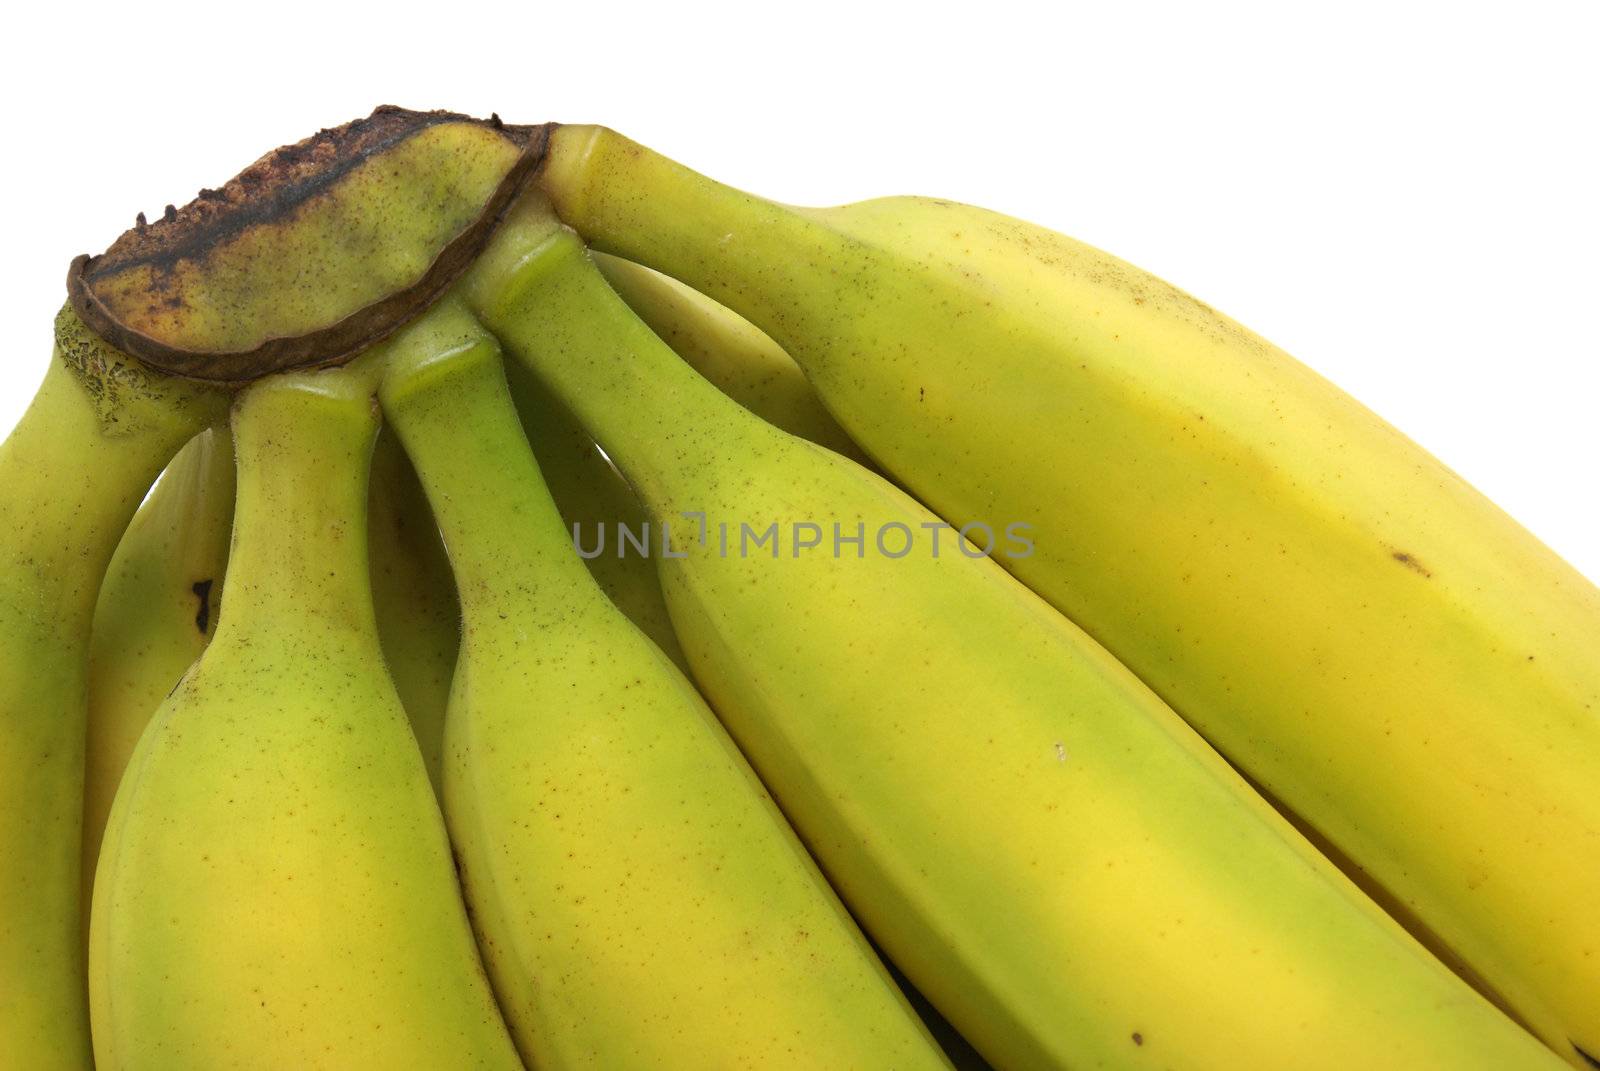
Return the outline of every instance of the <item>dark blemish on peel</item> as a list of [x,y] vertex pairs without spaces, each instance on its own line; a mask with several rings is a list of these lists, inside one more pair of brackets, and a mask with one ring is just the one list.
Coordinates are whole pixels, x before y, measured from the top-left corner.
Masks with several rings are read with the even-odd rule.
[[1143,1035],[1139,1032],[1133,1032],[1131,1036],[1132,1041],[1137,1046],[1143,1046]]
[[1431,578],[1433,574],[1417,559],[1408,552],[1400,551],[1393,551],[1392,555],[1393,559],[1425,577]]
[[209,599],[213,584],[213,579],[206,579],[193,583],[191,590],[198,600],[198,605],[195,620],[196,627],[202,636],[208,634],[210,618],[210,610]]
[[[243,383],[275,371],[343,364],[426,309],[471,265],[542,162],[551,126],[497,126],[452,112],[416,112],[385,105],[366,117],[270,152],[219,189],[205,190],[183,210],[169,203],[154,224],[141,220],[99,256],[82,255],[72,262],[67,279],[68,299],[77,317],[101,340],[163,372],[214,382]],[[471,219],[458,220],[453,235],[436,235],[425,267],[390,286],[387,293],[329,323],[286,335],[271,332],[248,350],[187,349],[184,336],[193,323],[192,317],[167,317],[152,309],[160,326],[142,327],[137,304],[172,292],[185,299],[199,292],[215,271],[249,259],[250,236],[295,219],[304,206],[363,187],[363,180],[349,178],[360,168],[383,159],[414,137],[440,124],[476,124],[495,130],[516,150],[516,158]],[[176,270],[180,264],[197,265],[193,280]],[[130,290],[118,281],[142,280]]]

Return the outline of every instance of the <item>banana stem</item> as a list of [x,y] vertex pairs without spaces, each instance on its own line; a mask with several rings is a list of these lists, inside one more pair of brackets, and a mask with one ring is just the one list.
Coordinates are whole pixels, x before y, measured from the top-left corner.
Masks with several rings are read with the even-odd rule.
[[[498,346],[460,305],[446,304],[415,329],[397,339],[381,391],[384,409],[416,466],[442,528],[461,595],[465,622],[501,621],[507,600],[524,596],[538,612],[559,615],[576,603],[571,593],[595,583],[576,553],[526,440],[500,364]],[[457,333],[470,340],[439,357],[439,332]]]
[[[685,466],[704,467],[729,448],[759,449],[759,435],[741,436],[741,429],[768,429],[755,415],[728,405],[722,393],[683,363],[628,308],[599,273],[572,232],[559,225],[542,202],[531,198],[508,220],[463,289],[463,295],[488,328],[560,397],[618,464],[644,497],[670,504],[670,473]],[[551,315],[553,309],[572,310],[570,315]],[[605,346],[594,345],[596,335],[606,338]]]
[[819,273],[828,277],[841,271],[841,244],[849,240],[809,216],[807,210],[776,203],[717,182],[605,127],[562,125],[553,132],[539,180],[559,217],[579,232],[591,247],[655,268],[734,309],[781,343],[789,308],[771,299],[808,290]]
[[370,462],[378,421],[366,384],[326,373],[287,377],[259,384],[242,395],[231,416],[238,467],[238,502],[228,581],[216,643],[301,630],[308,616],[375,641],[376,633],[368,560],[367,506]]

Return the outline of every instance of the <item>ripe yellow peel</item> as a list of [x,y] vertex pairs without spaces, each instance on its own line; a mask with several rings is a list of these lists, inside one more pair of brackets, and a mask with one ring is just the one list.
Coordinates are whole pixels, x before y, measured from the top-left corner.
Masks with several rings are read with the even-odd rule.
[[398,336],[382,393],[386,416],[403,439],[437,508],[463,597],[464,639],[446,732],[446,808],[474,920],[502,1003],[530,1065],[560,1067],[942,1068],[938,1052],[696,691],[605,595],[577,556],[522,433],[494,344],[462,308],[442,306]]
[[563,218],[597,246],[669,273],[730,306],[770,333],[799,362],[835,417],[894,476],[950,523],[1032,524],[1037,553],[1002,563],[1131,667],[1227,756],[1352,860],[1469,966],[1479,981],[1575,1067],[1600,1054],[1600,660],[1600,591],[1451,472],[1342,392],[1245,328],[1150,274],[1076,241],[992,212],[929,198],[890,198],[830,209],[795,208],[726,188],[603,128],[560,128],[553,137],[543,185]]
[[443,822],[407,718],[386,671],[374,618],[367,555],[367,468],[378,424],[369,366],[275,377],[250,387],[232,411],[239,477],[236,533],[217,636],[142,736],[113,807],[96,884],[90,950],[96,1065],[104,1071],[166,1071],[244,1063],[259,1067],[479,1068],[518,1071],[522,1068],[491,995],[461,902]]
[[504,345],[569,403],[627,475],[656,521],[676,521],[678,558],[658,562],[678,633],[705,693],[858,918],[935,1005],[998,1067],[1147,1067],[1152,1060],[1200,1069],[1400,1067],[1553,1068],[1556,1058],[1437,962],[1341,877],[1122,665],[994,564],[928,548],[893,560],[879,553],[727,554],[679,520],[686,510],[757,529],[809,520],[919,529],[936,519],[904,494],[858,465],[761,422],[694,373],[620,302],[570,234],[531,203],[505,225],[469,280],[472,305]]

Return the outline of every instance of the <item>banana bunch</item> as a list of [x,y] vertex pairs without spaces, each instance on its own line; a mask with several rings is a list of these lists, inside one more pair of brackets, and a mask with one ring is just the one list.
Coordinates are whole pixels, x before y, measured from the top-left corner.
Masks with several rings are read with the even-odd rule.
[[1600,1065],[1600,592],[1432,458],[1284,353],[1164,282],[1070,239],[962,204],[900,197],[823,210],[780,205],[718,184],[607,129],[384,109],[266,156],[225,186],[73,263],[46,382],[0,456],[0,1067],[24,1069],[816,1069],[1546,1069]]

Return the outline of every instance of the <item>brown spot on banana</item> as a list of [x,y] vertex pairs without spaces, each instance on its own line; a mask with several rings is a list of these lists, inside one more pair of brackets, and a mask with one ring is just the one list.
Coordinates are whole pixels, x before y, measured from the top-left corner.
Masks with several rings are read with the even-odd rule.
[[191,589],[198,601],[195,622],[197,629],[201,635],[208,635],[211,614],[210,599],[214,581],[208,578],[194,583]]
[[1408,552],[1396,550],[1392,552],[1391,556],[1396,561],[1426,578],[1431,578],[1433,574],[1418,559]]

